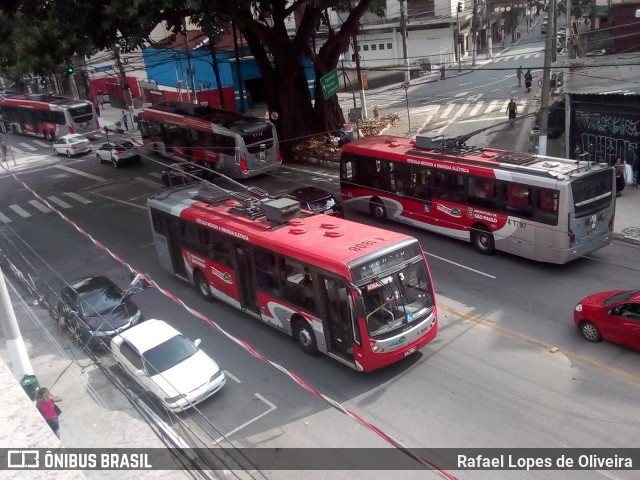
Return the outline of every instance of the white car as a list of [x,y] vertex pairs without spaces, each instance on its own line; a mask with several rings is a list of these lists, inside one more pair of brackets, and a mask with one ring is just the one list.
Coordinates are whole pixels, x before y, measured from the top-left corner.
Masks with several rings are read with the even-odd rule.
[[178,412],[185,410],[211,396],[226,384],[226,376],[214,360],[198,348],[200,340],[192,342],[164,321],[155,319],[150,319],[126,330],[111,340],[111,349],[116,361],[139,385],[152,393],[171,411]]
[[92,151],[92,143],[86,138],[79,134],[68,134],[57,139],[53,145],[54,152],[56,155],[65,154],[70,158],[75,155],[81,155]]

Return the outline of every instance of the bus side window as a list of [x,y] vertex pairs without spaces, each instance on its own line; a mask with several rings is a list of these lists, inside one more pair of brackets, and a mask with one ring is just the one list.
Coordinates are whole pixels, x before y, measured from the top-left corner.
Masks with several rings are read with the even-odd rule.
[[258,249],[254,250],[254,257],[256,273],[256,277],[258,288],[265,292],[279,296],[279,284],[276,277],[275,270],[276,264],[275,257],[272,253]]
[[514,184],[507,184],[506,193],[506,208],[509,210],[515,210],[521,215],[526,216],[530,216],[532,204],[532,192],[530,187],[524,185]]
[[342,164],[341,175],[343,180],[349,181],[353,181],[353,161],[349,161]]

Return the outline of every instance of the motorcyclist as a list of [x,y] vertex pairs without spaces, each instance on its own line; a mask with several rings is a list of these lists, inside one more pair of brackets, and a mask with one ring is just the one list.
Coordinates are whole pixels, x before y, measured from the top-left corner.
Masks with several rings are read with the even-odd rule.
[[529,92],[531,91],[532,77],[533,79],[530,69],[528,69],[524,76],[525,84],[526,91]]

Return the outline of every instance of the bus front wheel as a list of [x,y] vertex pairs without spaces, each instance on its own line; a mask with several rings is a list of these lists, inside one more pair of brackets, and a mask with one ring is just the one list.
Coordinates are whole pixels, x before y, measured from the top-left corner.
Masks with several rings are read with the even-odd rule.
[[377,200],[370,203],[370,211],[373,217],[378,221],[383,223],[387,223],[387,216],[386,209],[384,205],[381,200]]
[[495,241],[493,236],[487,227],[481,225],[473,228],[471,236],[471,240],[474,248],[480,253],[486,255],[493,255],[495,252]]
[[295,339],[301,346],[305,353],[313,356],[317,354],[318,352],[314,333],[307,321],[298,318],[294,325],[294,335]]
[[205,300],[211,301],[213,298],[209,284],[207,280],[203,274],[199,271],[194,273],[194,280],[199,293]]

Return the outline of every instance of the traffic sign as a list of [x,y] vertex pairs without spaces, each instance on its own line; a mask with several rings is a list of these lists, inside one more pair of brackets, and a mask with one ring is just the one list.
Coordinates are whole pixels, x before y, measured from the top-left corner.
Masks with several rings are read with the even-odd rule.
[[543,78],[540,78],[538,82],[538,85],[541,89],[543,86]]
[[320,83],[322,90],[324,98],[327,99],[336,94],[339,89],[339,84],[337,72],[337,69],[335,69],[320,78]]
[[409,82],[403,82],[401,85],[401,86],[404,90],[408,90],[409,86],[410,86]]
[[113,65],[107,65],[105,66],[94,67],[94,72],[101,72],[115,69]]

